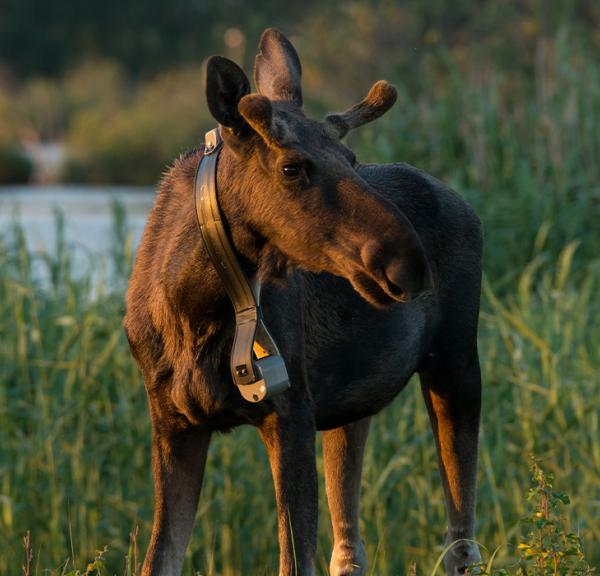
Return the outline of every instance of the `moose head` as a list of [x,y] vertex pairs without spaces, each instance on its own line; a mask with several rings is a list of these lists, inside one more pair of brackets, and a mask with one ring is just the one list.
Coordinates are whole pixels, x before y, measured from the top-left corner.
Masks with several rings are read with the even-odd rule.
[[295,266],[317,273],[326,272],[346,278],[363,298],[377,307],[385,307],[396,301],[405,302],[431,288],[431,271],[421,242],[408,219],[392,204],[379,195],[359,174],[355,154],[339,140],[350,130],[378,118],[392,106],[396,99],[396,89],[385,81],[375,83],[363,101],[343,113],[330,115],[320,122],[307,117],[302,108],[301,65],[295,49],[285,36],[271,27],[263,33],[255,63],[254,76],[257,92],[251,93],[248,78],[233,61],[217,56],[211,57],[207,64],[206,94],[210,112],[220,125],[225,146],[219,168],[220,188],[235,189],[234,198],[229,198],[230,209],[253,239],[261,276],[276,277]]

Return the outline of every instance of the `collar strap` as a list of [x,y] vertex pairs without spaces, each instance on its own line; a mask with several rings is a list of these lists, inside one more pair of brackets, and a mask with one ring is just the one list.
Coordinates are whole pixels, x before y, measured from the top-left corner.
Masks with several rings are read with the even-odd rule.
[[235,249],[224,226],[217,195],[216,170],[219,154],[224,144],[218,127],[205,134],[204,153],[199,162],[194,186],[195,208],[202,238],[210,258],[233,305],[235,315],[236,329],[230,359],[231,375],[243,398],[251,402],[258,402],[286,390],[289,386],[289,380],[284,361],[273,339],[265,325],[260,304],[260,284],[255,276],[249,279],[241,268]]

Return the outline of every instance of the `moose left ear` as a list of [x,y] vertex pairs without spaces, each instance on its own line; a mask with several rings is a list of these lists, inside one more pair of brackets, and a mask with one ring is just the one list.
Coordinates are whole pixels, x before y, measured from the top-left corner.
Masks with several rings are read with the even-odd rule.
[[242,69],[229,59],[219,56],[213,56],[207,61],[206,80],[206,97],[210,112],[216,121],[240,135],[247,126],[238,109],[238,104],[242,97],[250,92],[250,86],[249,81]]
[[265,96],[272,100],[284,100],[295,104],[300,107],[302,106],[301,75],[301,64],[297,53],[290,41],[278,30],[274,28],[264,30],[259,43],[259,52],[255,59],[254,80],[258,91]]

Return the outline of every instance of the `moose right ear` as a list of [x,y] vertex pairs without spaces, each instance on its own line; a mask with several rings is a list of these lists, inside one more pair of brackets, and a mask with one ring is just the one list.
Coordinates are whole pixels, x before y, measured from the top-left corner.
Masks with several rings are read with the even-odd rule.
[[206,96],[209,109],[212,115],[218,123],[230,129],[237,134],[241,134],[248,125],[238,110],[238,104],[241,98],[250,92],[250,86],[249,81],[242,69],[232,61],[220,56],[211,56],[207,62],[206,75]]

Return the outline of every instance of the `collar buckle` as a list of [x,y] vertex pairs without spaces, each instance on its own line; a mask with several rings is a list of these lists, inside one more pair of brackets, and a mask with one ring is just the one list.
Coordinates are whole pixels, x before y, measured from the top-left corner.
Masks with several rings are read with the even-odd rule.
[[210,131],[205,134],[204,145],[204,155],[207,156],[212,154],[218,151],[221,147],[223,142],[220,130],[220,126]]

